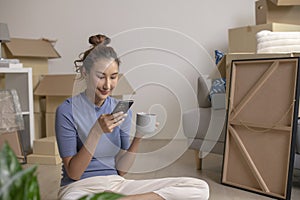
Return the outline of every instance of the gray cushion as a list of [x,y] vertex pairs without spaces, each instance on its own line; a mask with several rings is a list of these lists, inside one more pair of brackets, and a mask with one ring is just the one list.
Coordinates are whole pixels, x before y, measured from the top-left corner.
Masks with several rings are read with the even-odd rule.
[[189,150],[190,149],[198,150],[202,149],[203,152],[207,152],[219,154],[223,154],[224,148],[224,142],[220,142],[206,141],[207,142],[211,143],[211,145],[205,145],[210,147],[208,149],[202,148],[201,148],[204,142],[204,140],[200,139],[188,139]]
[[189,110],[183,113],[182,122],[184,133],[184,135],[188,138],[205,138],[208,128],[211,117],[211,108],[197,108],[195,109]]
[[208,89],[205,81],[203,77],[201,75],[198,79],[198,84],[197,93],[198,103],[200,108],[206,108],[211,107],[211,102],[209,100],[209,87]]

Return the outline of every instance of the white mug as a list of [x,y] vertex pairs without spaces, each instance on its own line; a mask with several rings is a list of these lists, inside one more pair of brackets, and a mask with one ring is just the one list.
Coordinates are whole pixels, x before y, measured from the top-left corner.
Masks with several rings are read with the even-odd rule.
[[140,112],[142,113],[137,113],[136,120],[136,130],[141,133],[151,133],[155,132],[156,128],[156,114],[151,114]]

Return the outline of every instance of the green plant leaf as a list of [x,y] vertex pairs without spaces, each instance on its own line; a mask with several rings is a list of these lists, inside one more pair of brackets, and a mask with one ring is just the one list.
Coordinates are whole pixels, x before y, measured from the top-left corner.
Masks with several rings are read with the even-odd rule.
[[0,176],[1,174],[0,180],[1,184],[0,191],[0,200],[39,200],[40,198],[39,187],[37,179],[35,173],[37,169],[37,166],[32,166],[26,169],[22,169],[22,168],[16,157],[14,153],[11,149],[8,144],[5,144],[3,148],[0,153]]
[[119,194],[111,192],[103,192],[101,193],[89,195],[87,195],[85,196],[80,198],[79,200],[116,200],[122,197],[124,197],[124,195]]
[[28,186],[26,190],[27,195],[24,196],[27,196],[27,199],[35,200],[39,200],[40,199],[39,184],[38,186],[37,176],[33,176],[31,177],[33,178],[29,179],[29,183],[26,185]]
[[22,170],[22,168],[14,153],[7,143],[5,143],[0,153],[0,187],[2,187],[12,176],[13,175]]

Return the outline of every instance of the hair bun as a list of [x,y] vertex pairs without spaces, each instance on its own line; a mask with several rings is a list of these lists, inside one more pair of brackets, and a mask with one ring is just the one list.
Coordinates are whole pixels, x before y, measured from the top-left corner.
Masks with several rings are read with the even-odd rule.
[[89,37],[89,43],[93,45],[94,46],[98,45],[99,44],[106,45],[110,43],[111,39],[104,35],[98,34],[99,35],[94,35]]

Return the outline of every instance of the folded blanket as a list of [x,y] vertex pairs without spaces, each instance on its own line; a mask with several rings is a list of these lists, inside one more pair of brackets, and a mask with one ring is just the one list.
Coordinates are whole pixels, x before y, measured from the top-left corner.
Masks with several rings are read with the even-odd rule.
[[296,52],[300,52],[300,32],[273,32],[265,30],[264,30],[262,31],[261,31],[256,34],[257,42],[257,53],[285,53]]

